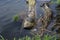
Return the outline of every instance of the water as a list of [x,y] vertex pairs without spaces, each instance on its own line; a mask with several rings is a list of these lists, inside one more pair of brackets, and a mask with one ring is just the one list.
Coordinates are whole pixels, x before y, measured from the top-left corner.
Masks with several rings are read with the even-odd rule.
[[[13,21],[13,17],[14,15],[18,15],[23,14],[27,12],[27,6],[25,2],[25,0],[0,0],[0,33],[5,39],[8,38],[10,40],[12,40],[13,37],[18,37],[16,38],[22,37],[26,35],[27,35],[31,36],[29,30],[27,30],[23,29],[21,35],[20,32],[22,30],[20,30],[22,26],[22,21],[21,20],[18,22],[17,23]],[[43,12],[40,8],[39,10],[40,6],[39,8],[40,4],[40,2],[37,2],[37,8],[36,6],[37,10],[37,14],[39,18],[40,15],[43,15]],[[51,6],[52,10],[54,10],[54,12],[56,11],[55,10],[52,4]],[[55,15],[57,14],[53,14]]]
[[25,1],[24,0],[20,1],[22,0],[0,0],[0,34],[6,38],[10,38],[9,39],[15,36],[18,36],[19,34],[22,23],[20,22],[15,23],[13,20],[13,16],[15,15],[19,15],[23,13],[27,13],[26,12],[27,7],[25,5]]

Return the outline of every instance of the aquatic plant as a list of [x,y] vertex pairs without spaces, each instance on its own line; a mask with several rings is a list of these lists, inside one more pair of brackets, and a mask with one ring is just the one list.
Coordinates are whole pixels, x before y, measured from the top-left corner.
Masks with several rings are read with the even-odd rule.
[[35,35],[34,39],[37,40],[41,40],[41,39],[40,35],[36,34],[38,35]]
[[19,20],[19,16],[17,15],[16,14],[13,18],[13,20],[17,22]]
[[4,40],[4,37],[0,35],[1,39],[0,40]]
[[26,35],[25,40],[31,40],[31,38],[27,36]]
[[57,0],[57,4],[60,5],[60,0]]
[[56,4],[60,5],[60,0],[51,0],[51,4]]
[[57,3],[53,1],[55,0],[51,0],[50,4],[54,4]]
[[15,40],[16,40],[15,36],[14,39]]
[[59,10],[60,10],[60,0],[51,0],[51,3],[49,4],[57,4],[56,9]]
[[57,0],[57,5],[56,9],[59,10],[60,10],[60,0]]
[[46,35],[43,37],[43,40],[56,40],[56,36]]
[[[39,35],[35,35],[35,36],[31,38],[28,36],[22,37],[24,38],[20,38],[17,40],[42,40],[40,36]],[[57,39],[56,36],[46,35],[43,37],[43,40],[56,40]],[[1,40],[6,40],[1,36],[2,39],[0,39]],[[14,39],[15,40],[16,40],[15,36]]]
[[[22,38],[19,38],[19,40],[42,40],[40,36],[41,35],[35,35],[35,36],[31,38],[27,36]],[[43,37],[43,40],[56,40],[56,36],[46,35]]]

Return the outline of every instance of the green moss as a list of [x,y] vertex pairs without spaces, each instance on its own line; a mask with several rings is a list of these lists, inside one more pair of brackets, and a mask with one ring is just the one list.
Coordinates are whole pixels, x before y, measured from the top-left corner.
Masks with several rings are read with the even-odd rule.
[[19,20],[19,16],[17,15],[16,14],[13,18],[13,20],[17,22]]

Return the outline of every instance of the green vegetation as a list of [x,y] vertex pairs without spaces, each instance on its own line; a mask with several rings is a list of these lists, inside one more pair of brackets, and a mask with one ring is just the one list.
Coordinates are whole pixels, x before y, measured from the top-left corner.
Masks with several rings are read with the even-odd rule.
[[51,3],[49,4],[57,4],[56,10],[60,10],[60,0],[51,0]]
[[58,2],[55,2],[58,0],[54,1],[56,0],[51,0],[50,4],[54,4]]
[[1,39],[0,40],[4,40],[4,39],[0,34]]
[[45,35],[43,39],[44,40],[56,40],[56,36],[46,35]]
[[51,0],[51,4],[56,4],[60,5],[60,0]]
[[57,4],[60,5],[60,0],[57,0]]
[[[56,40],[56,36],[46,35],[41,39],[41,38],[39,35],[35,35],[35,36],[31,38],[27,36],[25,37],[17,39],[20,40],[42,40],[42,39],[45,40]],[[2,37],[2,35],[0,40],[6,40]],[[13,39],[16,40],[16,38]]]
[[13,18],[13,20],[17,22],[19,20],[19,16],[17,15],[16,14]]
[[57,5],[56,9],[59,10],[60,10],[60,0],[57,0]]

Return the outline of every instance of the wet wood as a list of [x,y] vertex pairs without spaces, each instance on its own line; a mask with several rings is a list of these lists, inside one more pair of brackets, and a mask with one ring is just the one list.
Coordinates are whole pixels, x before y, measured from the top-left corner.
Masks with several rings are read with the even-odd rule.
[[28,14],[24,21],[24,27],[25,29],[29,29],[35,26],[35,0],[27,0],[28,2]]

